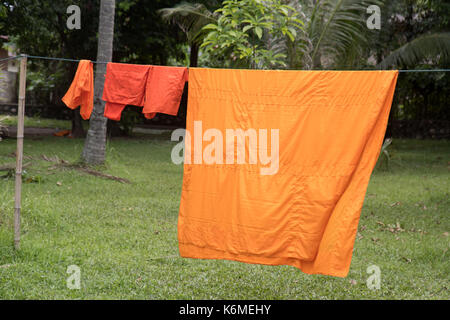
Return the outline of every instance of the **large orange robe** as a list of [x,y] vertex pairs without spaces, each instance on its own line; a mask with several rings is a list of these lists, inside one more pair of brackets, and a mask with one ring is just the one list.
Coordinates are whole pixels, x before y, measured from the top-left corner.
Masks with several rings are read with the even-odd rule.
[[[396,83],[398,71],[280,71],[212,69],[190,68],[187,129],[193,137],[195,121],[201,121],[203,132],[214,127],[226,137],[225,129],[256,129],[279,130],[279,167],[275,174],[263,175],[260,168],[268,167],[258,159],[257,164],[213,164],[185,162],[178,226],[179,251],[182,257],[206,259],[225,259],[258,264],[294,266],[307,273],[345,277],[349,270],[359,218],[370,176],[378,157],[385,132]],[[186,155],[194,155],[195,136],[186,145]],[[208,147],[208,142],[203,141],[202,150]],[[272,143],[267,133],[268,149]],[[266,138],[260,135],[258,141]],[[251,151],[246,144],[246,152]]]

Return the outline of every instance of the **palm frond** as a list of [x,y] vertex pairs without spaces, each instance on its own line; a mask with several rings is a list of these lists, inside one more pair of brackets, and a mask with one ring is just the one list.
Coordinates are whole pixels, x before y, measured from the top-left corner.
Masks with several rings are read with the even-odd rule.
[[214,15],[205,5],[198,3],[191,3],[183,2],[171,8],[164,8],[159,10],[158,12],[164,20],[172,22],[178,25],[181,30],[185,33],[190,43],[194,42],[199,43],[202,41],[201,36],[202,32],[201,31],[204,25],[217,21]]
[[[317,21],[311,21],[312,25],[310,37],[314,45],[314,49],[311,55],[313,62],[318,54],[324,56],[330,56],[330,61],[333,61],[336,56],[346,51],[353,46],[364,46],[368,43],[365,35],[367,31],[366,20],[366,10],[369,5],[374,3],[374,1],[348,0],[323,0],[318,2],[318,12],[312,17]],[[375,4],[381,4],[381,1],[375,1]]]
[[401,66],[404,67],[413,66],[428,59],[437,58],[441,64],[445,64],[450,63],[450,32],[444,33],[434,33],[421,36],[411,41],[394,51],[380,62],[378,66],[379,68],[384,69],[391,67],[397,67]]
[[288,59],[288,65],[289,69],[297,69],[301,68],[306,70],[311,69],[313,65],[312,63],[311,54],[313,49],[313,45],[311,40],[309,36],[311,27],[311,19],[309,19],[305,13],[309,13],[315,11],[312,9],[306,6],[311,5],[310,1],[303,3],[297,0],[290,0],[287,4],[291,7],[299,14],[300,18],[305,24],[304,28],[298,30],[294,43],[290,41],[286,42],[286,51]]

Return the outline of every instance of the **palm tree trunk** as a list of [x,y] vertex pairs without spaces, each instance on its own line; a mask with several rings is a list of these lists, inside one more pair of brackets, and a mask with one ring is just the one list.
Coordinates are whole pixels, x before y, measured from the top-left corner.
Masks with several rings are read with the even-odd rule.
[[[82,156],[83,160],[89,164],[99,164],[103,163],[105,159],[106,139],[107,119],[103,116],[105,103],[101,98],[103,93],[104,81],[104,76],[106,72],[106,64],[97,64],[96,69],[94,85],[94,108],[90,120],[89,127]],[[107,62],[112,60],[114,30],[115,0],[101,0],[100,8],[99,29],[98,42],[97,61]]]
[[189,66],[192,67],[197,67],[198,63],[199,45],[195,43],[194,42],[191,46],[190,55],[190,62]]

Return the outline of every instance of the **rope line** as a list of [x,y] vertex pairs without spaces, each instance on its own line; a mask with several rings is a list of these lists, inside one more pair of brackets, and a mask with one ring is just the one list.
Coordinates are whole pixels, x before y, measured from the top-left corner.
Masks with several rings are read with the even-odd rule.
[[450,70],[450,69],[412,69],[408,70],[399,70],[397,71],[405,73],[410,72],[449,72]]
[[9,57],[0,59],[0,62],[7,61],[23,57],[19,55],[20,56]]
[[[24,57],[37,59],[50,60],[59,61],[74,62],[78,62],[82,61],[77,59],[59,58],[42,56],[24,55],[19,55],[17,56],[0,59],[0,62],[5,61],[22,58]],[[450,69],[401,69],[397,71],[400,73],[423,72],[450,72]],[[92,63],[97,64],[106,64],[110,62],[96,61],[91,61]],[[351,71],[362,71],[360,70],[348,70]],[[373,69],[366,69],[364,70],[370,71]],[[372,70],[375,71],[385,71],[383,70]]]
[[[81,60],[74,59],[60,58],[47,57],[43,56],[39,56],[25,55],[29,58],[41,59],[48,60],[62,61],[71,62],[80,62]],[[91,61],[92,63],[97,64],[107,64],[108,62],[95,61]]]

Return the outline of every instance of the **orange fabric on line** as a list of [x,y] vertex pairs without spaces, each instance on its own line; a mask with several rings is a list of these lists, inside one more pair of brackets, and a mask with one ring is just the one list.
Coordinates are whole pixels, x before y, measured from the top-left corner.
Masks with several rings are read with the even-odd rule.
[[71,134],[71,130],[63,130],[53,133],[53,135],[58,137],[69,136]]
[[106,101],[104,113],[104,116],[112,120],[119,121],[121,117],[121,114],[126,105],[143,106],[145,99],[145,93],[149,71],[152,67],[148,65],[140,65],[116,63],[108,63],[102,99]]
[[184,67],[152,66],[148,79],[146,93],[146,97],[144,105],[143,112],[146,118],[151,119],[158,113],[162,113],[172,115],[177,115],[185,83],[188,79],[188,69]]
[[[361,210],[371,173],[376,163],[384,137],[396,83],[398,71],[291,71],[237,70],[190,68],[189,90],[186,128],[191,138],[186,143],[183,184],[178,223],[179,252],[182,257],[205,259],[223,259],[267,265],[291,265],[307,273],[345,277],[348,273]],[[221,131],[225,147],[226,129],[255,129],[258,133],[258,152],[263,148],[260,143],[264,138],[258,129],[267,129],[267,151],[272,149],[271,130],[279,129],[279,170],[273,175],[262,175],[260,169],[265,167],[258,155],[257,164],[250,164],[246,155],[246,164],[199,164],[191,159],[196,152],[202,153],[214,142],[209,138],[199,144],[198,127],[194,130],[194,121],[201,121],[201,132],[214,128]],[[252,150],[246,140],[246,154]]]
[[109,119],[112,120],[116,121],[120,121],[121,117],[121,115],[126,106],[126,104],[119,104],[108,102],[106,102],[105,105],[104,116]]
[[80,105],[80,114],[84,120],[89,119],[93,109],[94,86],[93,69],[93,63],[89,60],[81,60],[78,65],[78,67],[74,78],[68,90],[62,100],[68,108],[75,109]]

